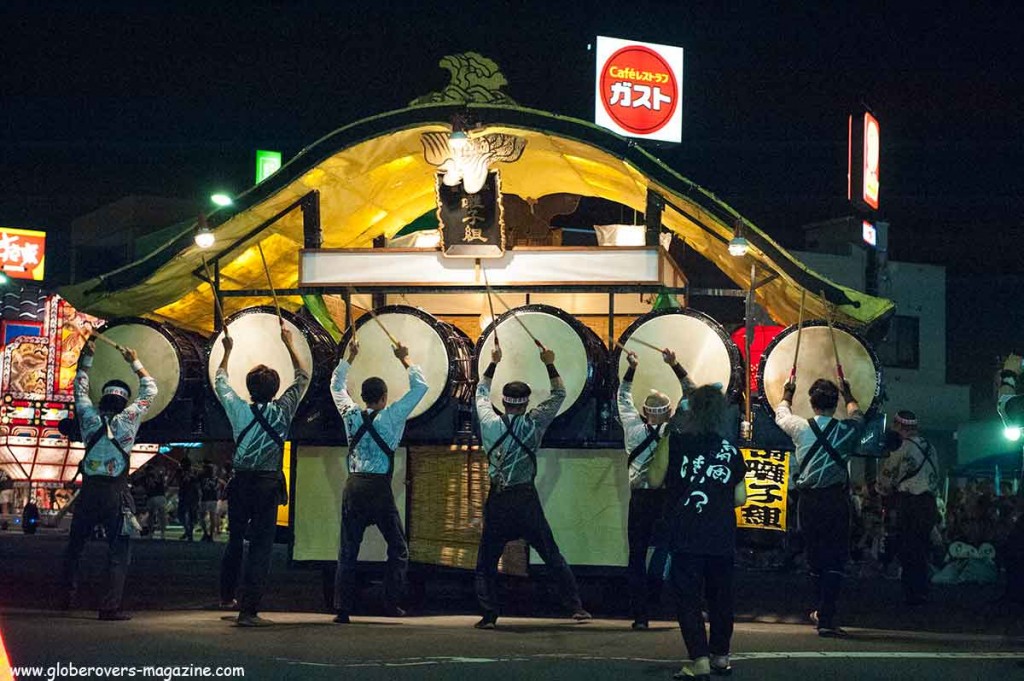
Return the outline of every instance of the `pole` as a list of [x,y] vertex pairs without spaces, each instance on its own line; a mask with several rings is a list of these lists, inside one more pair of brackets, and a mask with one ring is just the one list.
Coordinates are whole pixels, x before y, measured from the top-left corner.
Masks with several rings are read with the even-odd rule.
[[[845,380],[845,376],[841,364],[832,321],[832,311],[831,307],[826,300],[827,310],[827,314],[826,316],[836,363],[837,375],[842,384]],[[825,300],[824,291],[822,291],[821,294],[823,300]]]
[[[204,254],[201,253],[202,262],[207,279],[209,283],[214,300],[215,305],[215,309],[221,323],[225,320],[224,312],[215,283],[210,271]],[[224,328],[225,337],[229,337],[228,329],[225,323]],[[277,315],[280,317],[280,313]]]
[[279,322],[283,323],[279,302],[269,269],[264,254],[261,243],[258,242],[257,245],[266,277],[271,290]]
[[790,383],[795,383],[802,331],[802,327],[804,312],[804,308],[806,289],[801,290],[801,299],[799,311],[798,324],[797,340],[793,363],[789,380]]
[[498,335],[497,320],[494,311],[492,298],[486,269],[480,261],[480,266],[485,282],[485,290],[489,307],[492,323],[494,327],[495,346],[500,348],[500,343]]

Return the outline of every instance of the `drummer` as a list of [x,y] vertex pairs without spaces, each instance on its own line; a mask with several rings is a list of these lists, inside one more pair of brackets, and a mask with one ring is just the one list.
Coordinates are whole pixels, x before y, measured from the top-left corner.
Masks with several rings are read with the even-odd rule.
[[237,625],[244,627],[262,627],[274,623],[257,615],[267,580],[274,538],[278,505],[288,501],[282,469],[284,444],[292,421],[310,379],[309,368],[304,366],[295,349],[292,332],[281,322],[281,338],[288,352],[294,371],[294,380],[279,398],[274,399],[280,385],[280,378],[276,370],[261,364],[251,369],[245,377],[252,402],[247,404],[230,385],[228,373],[229,360],[234,340],[225,333],[223,338],[224,354],[215,376],[215,392],[231,423],[235,445],[233,464],[234,475],[229,488],[229,540],[223,556],[221,568],[221,607],[232,608],[242,561],[244,539],[249,528],[250,547],[246,562]]
[[[847,381],[843,380],[841,388],[834,382],[823,378],[815,381],[809,389],[810,403],[815,415],[811,420],[792,415],[791,407],[796,389],[795,382],[785,384],[783,398],[776,409],[776,424],[792,439],[795,446],[796,471],[793,480],[798,493],[798,523],[804,535],[809,566],[818,605],[811,617],[821,637],[844,637],[847,633],[836,624],[836,609],[842,583],[843,572],[849,553],[850,529],[849,503],[850,485],[848,461],[857,448],[864,417]],[[834,418],[840,395],[844,398],[849,419],[843,420]]]
[[331,391],[336,406],[343,420],[348,440],[348,477],[342,497],[340,545],[335,580],[334,604],[337,612],[334,623],[348,624],[354,604],[356,587],[355,574],[360,547],[366,527],[376,525],[387,544],[387,562],[384,586],[385,614],[399,618],[406,613],[400,606],[408,563],[408,547],[391,487],[395,451],[403,436],[407,418],[429,390],[421,367],[410,364],[407,347],[395,342],[394,355],[409,372],[409,390],[400,398],[388,406],[388,387],[382,378],[372,377],[362,381],[361,396],[368,409],[362,411],[350,396],[346,386],[348,373],[359,351],[358,341],[354,337],[349,345],[349,357],[339,361],[332,378]]
[[79,466],[84,481],[76,503],[63,565],[64,606],[70,607],[77,587],[77,575],[80,557],[96,525],[103,525],[108,545],[106,588],[99,612],[99,620],[115,621],[131,619],[121,608],[123,591],[131,556],[130,536],[124,532],[125,510],[132,510],[132,502],[127,485],[131,452],[142,419],[157,393],[157,384],[139,360],[135,350],[124,347],[119,348],[125,360],[139,379],[139,390],[136,399],[129,403],[130,387],[121,380],[110,380],[104,384],[98,408],[93,405],[89,392],[89,370],[93,363],[95,338],[89,338],[82,349],[74,385],[75,400],[85,452]]
[[[654,390],[645,397],[642,416],[633,404],[632,384],[638,364],[636,352],[626,351],[626,358],[629,366],[621,382],[618,392],[618,411],[624,433],[629,479],[631,491],[628,521],[628,567],[630,598],[635,630],[645,630],[649,628],[647,608],[648,590],[647,550],[654,538],[655,525],[662,517],[665,495],[659,481],[656,486],[649,480],[649,470],[658,450],[667,465],[668,425],[675,411],[667,394]],[[694,387],[685,370],[678,362],[672,349],[663,349],[662,353],[663,361],[672,369],[681,384],[684,401]],[[660,582],[662,576],[652,574],[653,578]]]
[[566,397],[565,385],[554,364],[555,352],[542,347],[539,358],[545,364],[550,380],[550,396],[528,412],[531,387],[520,380],[506,383],[502,392],[504,413],[497,412],[492,405],[490,394],[492,380],[502,356],[501,348],[495,343],[491,361],[480,380],[476,393],[476,404],[482,441],[489,463],[490,491],[484,508],[483,527],[475,576],[477,597],[483,611],[483,618],[474,626],[479,629],[495,629],[498,613],[497,586],[497,565],[507,542],[523,538],[535,549],[558,580],[562,597],[576,621],[590,620],[592,616],[582,607],[575,579],[556,543],[540,502],[534,482],[537,472],[536,454],[546,430],[553,420]]

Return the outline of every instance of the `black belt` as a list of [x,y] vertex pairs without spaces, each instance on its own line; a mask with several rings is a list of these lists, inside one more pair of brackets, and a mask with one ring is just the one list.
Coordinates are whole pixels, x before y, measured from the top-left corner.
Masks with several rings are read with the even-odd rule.
[[530,489],[534,488],[534,484],[531,482],[518,483],[513,485],[503,485],[500,483],[492,482],[491,487],[492,491],[501,492],[512,491],[522,489]]
[[386,480],[392,477],[390,474],[384,473],[358,472],[353,472],[348,474],[348,478],[351,479],[382,480]]

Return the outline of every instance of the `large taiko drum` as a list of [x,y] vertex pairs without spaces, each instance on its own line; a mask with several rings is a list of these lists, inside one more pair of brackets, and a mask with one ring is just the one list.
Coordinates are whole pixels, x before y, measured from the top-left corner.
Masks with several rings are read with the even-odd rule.
[[369,314],[362,315],[346,333],[341,343],[347,358],[347,349],[353,335],[359,340],[359,352],[349,372],[347,384],[351,396],[362,408],[366,406],[360,395],[360,387],[365,379],[376,376],[382,378],[388,386],[390,404],[406,393],[409,385],[408,372],[394,355],[394,347],[387,333],[409,349],[409,361],[422,369],[428,386],[428,392],[409,415],[408,421],[419,417],[428,418],[446,404],[446,396],[468,404],[472,394],[471,351],[472,344],[468,336],[453,326],[415,307],[400,305],[390,305],[375,310],[377,321]]
[[682,398],[682,391],[679,381],[660,353],[647,345],[674,350],[677,359],[696,386],[719,383],[724,394],[734,394],[742,384],[742,363],[739,351],[722,326],[709,316],[693,309],[672,308],[653,311],[638,318],[624,331],[612,357],[612,366],[616,367],[619,381],[625,375],[628,365],[626,354],[621,347],[637,353],[639,362],[632,386],[632,394],[638,410],[642,410],[642,404],[651,389],[655,389],[667,394],[674,406]]
[[[815,416],[809,401],[808,390],[814,381],[823,377],[837,382],[836,359],[827,322],[818,320],[803,323],[796,377],[797,388],[792,411],[796,415],[806,418]],[[881,390],[881,374],[879,362],[871,347],[858,334],[843,326],[834,324],[835,342],[846,379],[850,382],[853,394],[863,411],[870,415],[877,409]],[[758,373],[758,389],[763,400],[773,412],[782,399],[784,387],[790,376],[798,339],[797,326],[793,325],[781,332],[766,348],[762,356]],[[841,398],[835,416],[840,419],[848,417],[844,402]]]
[[512,381],[524,381],[532,387],[531,406],[535,406],[550,395],[550,380],[545,367],[539,358],[539,350],[524,327],[546,347],[555,352],[557,368],[565,383],[567,395],[557,415],[566,414],[584,403],[604,382],[607,350],[604,344],[594,332],[565,311],[544,304],[532,304],[513,309],[501,315],[484,330],[476,345],[478,375],[482,375],[490,362],[496,331],[503,356],[493,379],[491,395],[493,405],[501,409],[502,389],[506,383]]
[[[175,400],[183,399],[202,400],[204,381],[203,345],[206,341],[201,336],[166,324],[141,318],[121,318],[109,321],[98,333],[118,344],[136,350],[140,361],[157,383],[158,393],[142,422],[154,420]],[[89,372],[90,380],[90,396],[97,405],[104,385],[109,380],[118,379],[130,385],[133,399],[138,391],[138,378],[118,351],[107,343],[97,343],[93,365]],[[189,425],[182,424],[184,433]]]
[[[280,386],[276,397],[280,397],[294,379],[294,371],[290,357],[281,337],[280,324],[274,306],[258,306],[239,311],[226,319],[225,324],[234,343],[228,366],[229,383],[239,396],[248,401],[250,396],[246,383],[246,375],[253,367],[262,364],[276,370],[280,378]],[[314,403],[326,398],[326,384],[333,369],[335,346],[329,334],[319,324],[282,309],[281,316],[285,325],[291,331],[297,353],[303,364],[311,369],[311,381],[306,393],[317,395]],[[214,385],[215,373],[223,358],[223,330],[211,339],[208,349],[208,373],[210,385]],[[300,411],[304,411],[308,405],[304,404]]]

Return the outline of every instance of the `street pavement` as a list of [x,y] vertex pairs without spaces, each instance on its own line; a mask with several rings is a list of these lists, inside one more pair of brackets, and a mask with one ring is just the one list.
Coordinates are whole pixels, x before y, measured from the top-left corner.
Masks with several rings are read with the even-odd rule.
[[[324,607],[320,571],[288,568],[284,552],[277,554],[265,614],[278,624],[264,629],[241,629],[222,619],[225,613],[204,609],[214,602],[219,546],[166,541],[138,542],[126,603],[136,614],[130,622],[97,622],[89,594],[75,611],[52,610],[63,536],[0,535],[0,627],[13,665],[48,667],[59,665],[176,667],[187,672],[187,665],[243,668],[247,679],[459,679],[556,679],[669,678],[679,667],[684,651],[677,627],[666,617],[647,632],[633,632],[623,615],[622,580],[581,576],[584,601],[600,618],[579,624],[558,617],[545,579],[515,580],[509,592],[511,617],[502,617],[496,631],[477,631],[469,577],[464,574],[432,574],[413,616],[395,619],[372,616],[378,592],[370,574],[363,607],[348,625],[334,625]],[[937,590],[931,604],[907,612],[897,604],[898,585],[879,579],[851,580],[843,608],[850,637],[844,640],[820,639],[806,622],[802,605],[807,587],[801,574],[740,573],[738,580],[738,621],[733,642],[735,679],[783,679],[1024,679],[1024,617],[999,600],[996,588],[967,587]],[[94,543],[87,552],[86,589],[94,588],[102,558],[102,544]],[[543,616],[522,618],[519,611],[537,612]],[[73,678],[66,670],[56,678]]]

